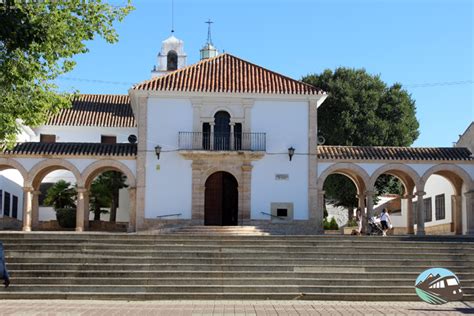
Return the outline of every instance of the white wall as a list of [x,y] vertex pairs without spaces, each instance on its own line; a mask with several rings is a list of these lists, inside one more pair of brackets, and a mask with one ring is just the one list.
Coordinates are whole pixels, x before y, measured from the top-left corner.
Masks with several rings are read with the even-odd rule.
[[[426,194],[423,199],[431,198],[432,217],[432,221],[428,222],[425,222],[425,227],[427,227],[444,224],[451,223],[452,221],[452,205],[451,196],[454,195],[454,189],[449,180],[441,176],[437,175],[431,175],[428,179],[425,185],[425,190]],[[444,194],[445,200],[445,219],[441,220],[436,220],[435,196],[440,194]],[[416,199],[413,200],[416,201]]]
[[13,174],[18,171],[8,169],[0,172],[0,190],[2,191],[1,195],[0,212],[0,217],[4,217],[4,210],[5,196],[4,198],[6,192],[10,193],[10,206],[9,217],[12,217],[13,205],[13,196],[16,196],[18,199],[17,219],[22,220],[23,200],[23,193],[22,184],[19,184],[15,181],[10,180],[7,176]]
[[[192,177],[191,160],[185,160],[177,151],[178,147],[178,133],[182,131],[193,132],[193,109],[190,101],[183,99],[167,99],[149,98],[147,118],[147,135],[146,182],[145,217],[152,219],[159,215],[165,215],[181,213],[180,219],[190,219],[192,204]],[[159,144],[162,148],[162,152],[158,161],[153,148]]]
[[36,138],[31,139],[31,141],[39,141],[40,137],[40,134],[52,134],[56,135],[56,142],[101,142],[101,135],[112,136],[117,136],[117,143],[128,143],[128,136],[131,134],[137,135],[137,128],[124,128],[102,127],[69,126],[42,126],[34,129],[37,135]]
[[[252,109],[251,132],[266,132],[267,153],[263,159],[253,162],[251,190],[251,219],[269,219],[268,215],[261,214],[261,212],[271,213],[271,202],[293,203],[294,209],[294,219],[304,220],[308,218],[308,102],[272,101],[256,101]],[[289,180],[275,180],[275,174],[288,174]],[[295,147],[295,155],[290,163],[288,153],[289,147]]]

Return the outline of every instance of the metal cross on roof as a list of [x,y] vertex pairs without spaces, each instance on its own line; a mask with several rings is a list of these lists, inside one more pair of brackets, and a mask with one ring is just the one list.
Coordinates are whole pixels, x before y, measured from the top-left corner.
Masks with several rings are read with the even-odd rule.
[[215,22],[212,22],[210,19],[204,23],[207,23],[208,25],[208,34],[207,43],[212,45],[211,32],[211,24]]

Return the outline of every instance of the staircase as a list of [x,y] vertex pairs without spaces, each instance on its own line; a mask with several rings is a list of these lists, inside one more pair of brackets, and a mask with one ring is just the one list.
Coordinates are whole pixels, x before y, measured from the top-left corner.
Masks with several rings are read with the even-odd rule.
[[199,227],[193,231],[181,229],[174,233],[159,235],[104,233],[0,233],[6,252],[7,265],[11,276],[11,286],[7,289],[0,288],[0,299],[104,299],[127,300],[188,299],[287,299],[395,301],[418,301],[414,288],[415,280],[419,273],[430,267],[443,267],[451,270],[460,278],[465,300],[474,302],[474,238],[452,236],[424,238],[408,237],[306,236],[271,236],[244,234],[227,234],[223,231],[204,231]]

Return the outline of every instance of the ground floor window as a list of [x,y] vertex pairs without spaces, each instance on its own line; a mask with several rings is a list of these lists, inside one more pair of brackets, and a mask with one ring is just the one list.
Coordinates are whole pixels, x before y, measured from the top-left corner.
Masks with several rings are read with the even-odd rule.
[[5,191],[4,198],[4,208],[3,206],[4,212],[4,216],[10,216],[10,201],[11,197],[10,193],[6,192]]
[[443,194],[439,195],[436,195],[435,200],[436,220],[440,220],[445,219],[445,195]]
[[14,218],[18,218],[18,197],[14,195],[12,197],[12,217]]
[[423,200],[425,212],[425,222],[429,222],[432,221],[432,201],[431,197]]

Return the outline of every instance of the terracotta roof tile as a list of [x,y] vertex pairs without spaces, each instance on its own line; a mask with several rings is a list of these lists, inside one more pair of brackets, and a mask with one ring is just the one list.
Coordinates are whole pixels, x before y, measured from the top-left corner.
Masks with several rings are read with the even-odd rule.
[[114,144],[92,143],[73,143],[69,142],[65,143],[51,143],[29,142],[17,144],[13,149],[4,151],[3,154],[10,155],[53,155],[68,156],[72,155],[85,156],[110,156],[135,157],[137,153],[137,144],[121,143]]
[[425,148],[407,147],[357,146],[318,146],[318,158],[326,160],[400,160],[433,161],[474,161],[471,153],[467,148],[455,147],[445,147]]
[[289,94],[293,95],[297,94],[310,95],[325,94],[325,92],[310,85],[279,74],[229,54],[225,53],[212,58],[201,61],[195,64],[175,71],[161,77],[157,77],[147,81],[134,85],[133,90],[173,91],[227,93],[247,93],[270,94]]
[[86,126],[109,127],[136,127],[136,123],[130,103],[129,95],[109,95],[83,94],[76,97],[72,102],[72,107],[68,109],[63,109],[58,113],[49,117],[45,125],[62,126]]

